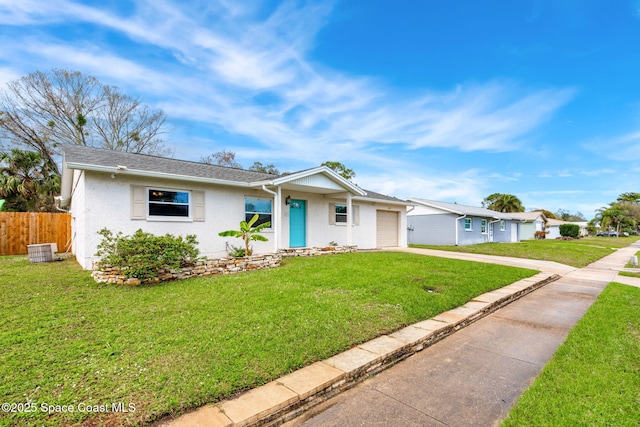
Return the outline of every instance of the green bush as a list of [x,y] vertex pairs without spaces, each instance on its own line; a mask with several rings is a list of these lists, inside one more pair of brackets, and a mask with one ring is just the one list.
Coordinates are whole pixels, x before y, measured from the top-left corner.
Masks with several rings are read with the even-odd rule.
[[559,227],[559,231],[561,236],[565,237],[578,238],[579,236],[580,229],[579,225],[575,224],[561,224]]
[[97,256],[101,257],[100,264],[113,266],[121,270],[126,277],[147,280],[156,278],[160,269],[166,269],[175,270],[193,263],[199,257],[199,251],[196,246],[198,243],[195,235],[189,235],[185,238],[168,234],[160,236],[138,230],[131,236],[124,235],[120,232],[114,235],[110,230],[105,228],[98,232],[104,239],[98,246]]

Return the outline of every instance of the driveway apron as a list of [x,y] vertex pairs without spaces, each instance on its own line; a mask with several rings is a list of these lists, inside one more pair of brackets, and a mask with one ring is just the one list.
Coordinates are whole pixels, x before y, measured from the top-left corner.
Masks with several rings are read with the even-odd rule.
[[[612,281],[617,281],[617,274],[640,247],[637,242],[581,269],[576,269],[555,263],[499,257],[493,257],[411,249],[406,250],[417,253],[486,262],[493,262],[554,272],[563,275],[560,279],[537,290],[431,346],[389,369],[322,404],[303,416],[286,424],[288,426],[324,427],[331,426],[494,426],[504,419],[519,397],[531,383],[567,336],[570,330],[586,312],[603,289]],[[636,285],[640,279],[624,280]]]

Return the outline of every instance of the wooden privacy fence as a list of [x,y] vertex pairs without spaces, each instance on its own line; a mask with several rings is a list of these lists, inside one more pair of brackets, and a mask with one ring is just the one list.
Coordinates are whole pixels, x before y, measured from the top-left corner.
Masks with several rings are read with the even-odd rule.
[[71,215],[67,213],[46,213],[24,212],[0,212],[0,255],[14,255],[27,254],[27,246],[33,244],[56,243],[59,252],[65,252],[71,244]]

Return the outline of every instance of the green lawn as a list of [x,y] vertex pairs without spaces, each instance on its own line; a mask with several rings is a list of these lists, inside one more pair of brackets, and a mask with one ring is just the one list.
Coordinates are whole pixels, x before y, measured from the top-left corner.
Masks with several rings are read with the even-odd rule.
[[522,396],[502,426],[640,426],[640,289],[615,283],[606,288],[583,318],[579,322],[534,383]]
[[[131,425],[147,423],[163,415],[201,406],[265,383],[312,362],[323,359],[365,341],[461,305],[477,295],[532,275],[536,272],[508,267],[398,253],[360,253],[285,260],[281,268],[228,276],[194,279],[153,286],[133,287],[97,284],[73,261],[31,265],[24,257],[0,257],[0,395],[3,402],[34,405],[35,413],[0,413],[0,425]],[[79,409],[114,403],[136,411],[132,412],[79,413]],[[73,405],[74,412],[57,412],[55,405]],[[51,415],[44,413],[42,409],[54,409]]]
[[553,261],[581,268],[611,253],[617,248],[625,247],[638,240],[638,236],[614,238],[604,237],[588,237],[577,240],[527,240],[517,243],[491,243],[474,245],[458,246],[428,245],[409,245],[413,247],[434,249],[470,253],[484,254]]

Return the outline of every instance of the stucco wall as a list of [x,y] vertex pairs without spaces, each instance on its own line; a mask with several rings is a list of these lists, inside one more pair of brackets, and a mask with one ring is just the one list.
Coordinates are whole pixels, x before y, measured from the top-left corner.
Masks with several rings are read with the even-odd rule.
[[[113,178],[108,174],[89,172],[84,172],[84,186],[80,182],[72,199],[72,214],[76,228],[74,232],[78,243],[74,249],[79,262],[85,269],[90,269],[94,260],[97,246],[102,239],[97,232],[103,228],[107,228],[115,233],[120,232],[129,235],[140,229],[147,232],[160,235],[169,233],[175,235],[196,234],[201,255],[213,258],[226,256],[226,242],[242,247],[242,240],[228,237],[218,237],[218,232],[230,229],[237,229],[239,221],[244,220],[244,196],[269,197],[263,190],[230,189],[185,182],[156,180],[118,176]],[[205,222],[199,222],[176,220],[131,220],[131,184],[174,190],[205,191]],[[273,252],[273,244],[269,242],[251,242],[256,253]],[[273,231],[265,231],[264,235],[272,241]]]
[[[245,197],[260,197],[273,199],[272,195],[259,189],[236,188],[170,180],[163,180],[116,175],[114,179],[107,173],[74,171],[74,178],[79,179],[72,197],[71,213],[73,218],[74,252],[81,265],[88,270],[96,259],[95,253],[102,238],[97,233],[103,228],[129,235],[140,229],[155,234],[196,235],[202,256],[217,258],[226,256],[226,243],[236,246],[243,246],[243,240],[234,238],[217,236],[220,231],[237,228],[245,213],[244,209]],[[178,220],[131,220],[131,188],[132,184],[140,186],[149,186],[162,189],[205,191],[205,220],[201,222]],[[325,246],[333,241],[340,245],[347,245],[347,227],[342,224],[329,225],[329,205],[345,199],[333,199],[319,194],[288,192],[283,191],[282,200],[288,195],[293,199],[307,200],[307,246]],[[400,212],[399,241],[400,245],[406,246],[406,216],[404,207],[358,201],[353,201],[360,209],[359,225],[352,227],[352,244],[361,249],[376,248],[376,209],[390,209]],[[269,241],[251,243],[255,253],[268,253],[277,251],[274,229],[268,229],[262,233]],[[282,220],[278,248],[289,248],[289,207],[281,203]]]

